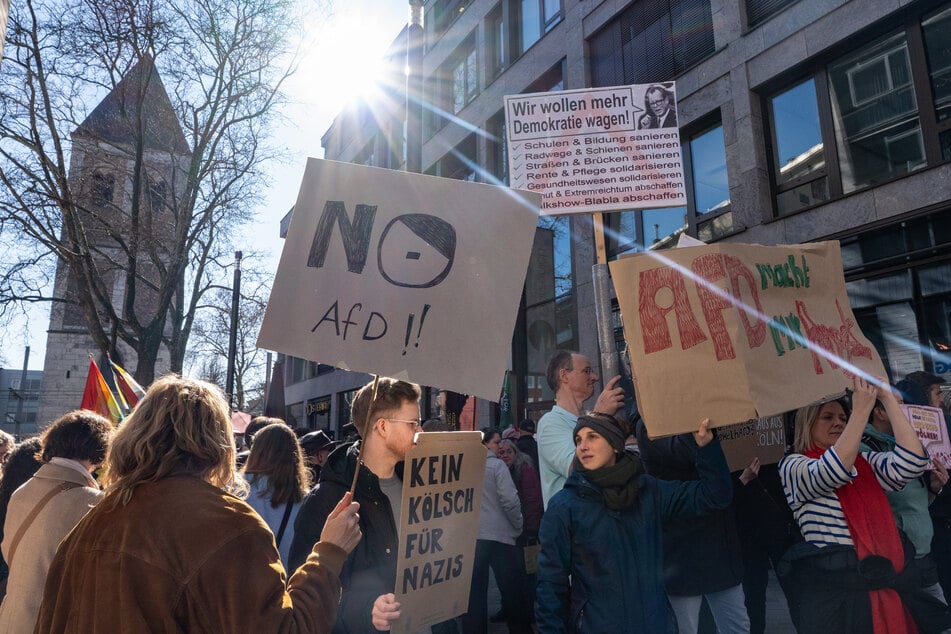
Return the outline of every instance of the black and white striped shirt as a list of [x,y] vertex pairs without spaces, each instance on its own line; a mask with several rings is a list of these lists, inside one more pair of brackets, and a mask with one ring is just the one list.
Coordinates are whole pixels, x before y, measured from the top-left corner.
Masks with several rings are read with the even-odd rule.
[[[846,470],[834,448],[829,448],[817,460],[800,454],[791,454],[784,457],[779,466],[779,472],[787,501],[806,541],[821,547],[835,544],[854,545],[836,492],[837,488],[851,482],[857,475],[855,468],[850,471]],[[861,454],[870,464],[880,485],[886,490],[900,491],[906,484],[926,471],[929,465],[928,455],[920,456],[896,444],[893,452],[865,452]]]

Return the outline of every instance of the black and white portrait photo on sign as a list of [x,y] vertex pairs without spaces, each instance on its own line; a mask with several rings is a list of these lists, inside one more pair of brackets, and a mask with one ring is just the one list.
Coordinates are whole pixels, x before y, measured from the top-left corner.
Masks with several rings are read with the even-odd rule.
[[644,113],[638,118],[638,130],[677,127],[676,102],[675,94],[671,83],[659,83],[650,85],[646,90],[644,96]]

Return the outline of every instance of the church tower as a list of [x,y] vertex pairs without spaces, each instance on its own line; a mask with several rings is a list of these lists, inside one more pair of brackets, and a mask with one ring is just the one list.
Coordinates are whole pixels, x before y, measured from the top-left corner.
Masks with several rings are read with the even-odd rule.
[[[123,320],[155,313],[156,297],[148,282],[161,276],[169,241],[174,240],[175,217],[191,152],[170,100],[151,58],[146,57],[139,61],[73,132],[68,181],[80,211],[85,241],[112,308]],[[78,296],[77,272],[60,258],[54,284],[54,298],[48,331],[43,384],[37,420],[40,427],[80,405],[91,353],[107,378],[111,380],[104,352],[91,335]],[[118,363],[133,372],[137,362],[136,353],[116,336],[116,324],[104,322]],[[158,377],[170,368],[170,354],[163,344],[154,370]],[[135,297],[127,296],[127,273],[131,259],[135,261]]]

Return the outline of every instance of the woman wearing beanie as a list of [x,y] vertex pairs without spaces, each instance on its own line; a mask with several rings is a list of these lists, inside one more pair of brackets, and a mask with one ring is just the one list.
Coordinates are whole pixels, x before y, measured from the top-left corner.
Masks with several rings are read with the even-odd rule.
[[662,522],[671,518],[687,518],[728,506],[732,497],[732,482],[723,453],[709,428],[709,419],[703,421],[694,436],[698,447],[696,464],[701,480],[684,482],[658,480],[646,474],[637,456],[623,451],[628,429],[613,417],[595,413],[580,417],[574,429],[575,453],[572,471],[563,489],[551,499],[541,524],[536,611],[538,632],[677,632],[676,620],[664,593],[662,563]]

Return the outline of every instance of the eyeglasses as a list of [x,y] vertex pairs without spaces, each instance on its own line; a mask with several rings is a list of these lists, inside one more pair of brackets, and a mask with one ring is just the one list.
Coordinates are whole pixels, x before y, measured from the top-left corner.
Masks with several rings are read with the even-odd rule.
[[594,374],[594,370],[589,366],[588,366],[584,368],[573,368],[573,371],[577,371],[582,373],[586,375],[590,375]]
[[411,424],[414,426],[414,429],[420,429],[424,420],[419,418],[417,419],[407,420],[388,418],[385,419],[394,422],[398,422],[402,423]]

